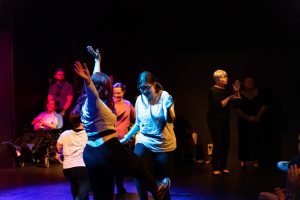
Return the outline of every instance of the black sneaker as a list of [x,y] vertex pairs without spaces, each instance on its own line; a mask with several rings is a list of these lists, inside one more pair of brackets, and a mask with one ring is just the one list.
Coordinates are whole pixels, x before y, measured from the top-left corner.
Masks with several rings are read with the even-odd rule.
[[127,193],[126,189],[123,187],[117,187],[117,191],[119,195],[123,195]]
[[163,199],[163,198],[165,194],[169,189],[171,184],[171,180],[168,178],[164,178],[159,182],[158,183],[157,182],[156,189],[153,196],[155,200],[159,200]]

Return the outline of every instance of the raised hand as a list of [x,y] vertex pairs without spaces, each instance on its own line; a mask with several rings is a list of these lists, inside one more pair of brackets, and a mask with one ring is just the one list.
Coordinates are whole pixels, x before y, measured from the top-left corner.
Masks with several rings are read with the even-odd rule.
[[101,56],[99,52],[99,49],[95,49],[97,50],[95,51],[92,46],[87,46],[87,51],[92,55],[94,59],[99,61],[100,63],[101,61]]
[[298,168],[297,164],[295,164],[290,166],[287,172],[287,190],[288,196],[292,199],[298,195],[299,195],[300,187],[300,168]]
[[75,67],[74,71],[81,77],[87,81],[88,82],[90,81],[91,77],[90,78],[90,73],[88,69],[86,64],[84,62],[84,68],[82,65],[79,61],[76,61],[74,65]]
[[239,80],[235,80],[234,85],[233,83],[233,88],[234,92],[238,92],[240,89],[240,81]]
[[234,99],[240,99],[241,97],[239,92],[240,88],[240,81],[239,80],[235,80],[234,84],[231,86],[233,86],[234,94]]

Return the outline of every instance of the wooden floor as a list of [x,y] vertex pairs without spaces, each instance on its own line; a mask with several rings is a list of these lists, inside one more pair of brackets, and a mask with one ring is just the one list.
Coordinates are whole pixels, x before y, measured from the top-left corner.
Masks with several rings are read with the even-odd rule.
[[[260,191],[272,191],[273,187],[284,186],[285,178],[285,174],[277,169],[275,164],[265,166],[256,168],[249,166],[247,170],[240,170],[238,161],[230,163],[230,168],[235,174],[231,177],[226,176],[222,177],[213,177],[211,174],[211,168],[210,164],[203,163],[183,162],[183,161],[176,164],[175,174],[172,180],[171,195],[171,200],[211,200],[215,199],[230,200],[255,200]],[[43,168],[27,162],[23,168],[10,168],[0,169],[0,200],[44,200],[42,199],[68,200],[72,199],[69,186],[62,173],[62,166],[58,163],[51,163],[50,168]],[[129,193],[122,196],[115,195],[115,200],[138,200],[136,190],[131,178],[127,177],[125,181],[125,187]],[[93,199],[92,194],[90,199]]]

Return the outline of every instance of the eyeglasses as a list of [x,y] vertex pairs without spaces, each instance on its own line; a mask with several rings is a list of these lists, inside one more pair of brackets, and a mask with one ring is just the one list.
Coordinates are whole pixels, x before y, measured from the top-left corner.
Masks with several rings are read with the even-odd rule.
[[141,91],[150,90],[152,86],[153,85],[145,85],[143,86],[139,86],[139,88]]

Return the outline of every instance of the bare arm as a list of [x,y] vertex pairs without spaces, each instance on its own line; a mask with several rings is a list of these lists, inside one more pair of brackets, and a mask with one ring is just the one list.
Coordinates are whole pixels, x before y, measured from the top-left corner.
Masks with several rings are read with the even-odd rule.
[[41,120],[40,124],[41,122],[41,126],[45,126],[51,129],[56,129],[58,124],[57,122],[55,123],[47,123],[42,120]]
[[123,144],[124,144],[130,141],[131,138],[135,135],[136,135],[139,130],[140,130],[139,125],[138,125],[135,123],[128,133],[124,136],[124,138],[119,141]]
[[175,114],[174,103],[173,99],[171,95],[169,95],[169,97],[167,101],[166,102],[166,107],[167,111],[166,113],[165,120],[170,123],[174,122],[175,118]]
[[56,154],[55,158],[58,160],[60,160],[61,155],[63,150],[63,144],[62,144],[58,142],[56,144]]
[[67,96],[67,100],[64,106],[63,105],[63,109],[60,113],[63,117],[65,113],[65,112],[71,105],[73,100],[73,96],[72,95],[68,95],[70,96]]
[[96,49],[96,51],[94,50],[92,46],[87,46],[87,51],[92,55],[95,60],[94,68],[93,73],[93,74],[97,72],[101,72],[101,56],[99,50],[100,49]]
[[250,121],[250,116],[249,116],[242,111],[241,109],[237,108],[236,111],[238,115],[239,116],[244,119]]
[[267,108],[267,106],[265,105],[261,107],[258,113],[255,117],[256,122],[257,121],[260,121],[261,116],[266,112]]
[[221,101],[222,107],[225,107],[230,101],[231,100],[234,98],[234,95],[231,95]]

